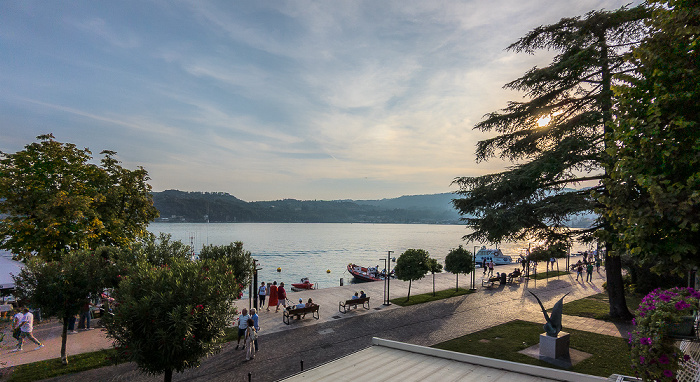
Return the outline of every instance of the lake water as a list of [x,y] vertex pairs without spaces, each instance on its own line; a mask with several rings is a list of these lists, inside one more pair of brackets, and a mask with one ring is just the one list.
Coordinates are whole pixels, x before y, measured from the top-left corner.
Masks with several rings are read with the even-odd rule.
[[[235,241],[241,241],[245,250],[250,251],[260,266],[258,281],[273,282],[284,282],[288,286],[299,281],[302,277],[307,277],[321,288],[338,286],[341,277],[348,284],[353,278],[346,270],[347,263],[384,268],[384,261],[387,257],[387,251],[393,251],[391,257],[397,257],[408,248],[418,248],[427,250],[432,258],[437,258],[444,266],[444,259],[451,249],[461,244],[470,251],[474,251],[474,244],[465,242],[460,238],[469,232],[463,225],[395,224],[265,223],[153,223],[147,228],[154,233],[169,233],[172,238],[194,246],[197,252],[204,245],[226,245]],[[500,244],[502,251],[514,259],[528,246],[527,242]],[[571,252],[588,249],[580,245],[575,245]]]

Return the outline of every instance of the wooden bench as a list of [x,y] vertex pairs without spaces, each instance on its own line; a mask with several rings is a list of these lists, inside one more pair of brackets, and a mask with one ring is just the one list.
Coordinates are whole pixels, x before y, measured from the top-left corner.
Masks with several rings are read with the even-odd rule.
[[298,320],[307,313],[311,313],[313,317],[318,320],[320,318],[319,313],[319,305],[314,305],[309,307],[301,308],[283,309],[283,322],[288,325],[290,324],[290,316],[296,316]]
[[339,302],[339,312],[343,313],[347,313],[347,312],[353,305],[355,308],[359,305],[362,305],[362,307],[368,310],[370,309],[370,297],[364,297],[366,298],[351,299],[344,302]]

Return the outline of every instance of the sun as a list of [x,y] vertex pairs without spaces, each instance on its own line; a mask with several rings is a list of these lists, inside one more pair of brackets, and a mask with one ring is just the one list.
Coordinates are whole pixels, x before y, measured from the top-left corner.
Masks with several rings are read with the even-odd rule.
[[552,118],[551,115],[548,114],[541,117],[537,120],[537,123],[538,127],[543,127],[547,125],[548,125]]

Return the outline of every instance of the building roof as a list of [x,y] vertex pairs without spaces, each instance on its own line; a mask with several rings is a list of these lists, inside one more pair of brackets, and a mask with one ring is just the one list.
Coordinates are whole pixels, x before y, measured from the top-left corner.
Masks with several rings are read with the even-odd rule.
[[543,382],[554,381],[595,382],[608,381],[606,378],[483,357],[376,338],[372,339],[373,346],[287,378],[282,381],[345,381],[372,380],[410,382],[417,381],[454,381]]
[[12,275],[18,275],[20,271],[24,264],[1,255],[0,256],[0,289],[12,289],[15,285]]

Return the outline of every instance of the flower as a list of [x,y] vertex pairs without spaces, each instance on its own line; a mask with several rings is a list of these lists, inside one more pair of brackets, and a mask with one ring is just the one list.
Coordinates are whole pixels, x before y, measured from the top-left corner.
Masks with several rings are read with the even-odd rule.
[[632,368],[637,376],[649,381],[669,382],[673,380],[682,363],[690,359],[689,355],[685,355],[675,346],[675,340],[668,335],[671,325],[681,321],[681,317],[692,315],[699,305],[700,293],[691,288],[675,288],[664,290],[659,288],[653,291],[643,298],[636,312],[635,326],[630,338]]

